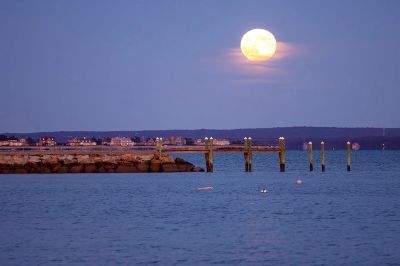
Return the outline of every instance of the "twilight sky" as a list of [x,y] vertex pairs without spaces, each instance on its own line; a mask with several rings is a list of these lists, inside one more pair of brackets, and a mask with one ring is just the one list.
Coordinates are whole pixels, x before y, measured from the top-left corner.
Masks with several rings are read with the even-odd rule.
[[[28,1],[0,0],[0,132],[22,132],[64,130],[125,130],[160,129],[231,128],[293,126],[359,126],[400,127],[400,1],[146,1]],[[274,34],[278,42],[277,54],[273,59],[264,63],[253,63],[244,58],[239,49],[242,35],[252,28],[265,28]]]

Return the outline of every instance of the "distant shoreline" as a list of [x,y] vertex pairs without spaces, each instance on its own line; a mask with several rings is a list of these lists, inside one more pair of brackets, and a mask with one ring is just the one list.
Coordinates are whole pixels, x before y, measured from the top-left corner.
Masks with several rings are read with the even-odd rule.
[[[156,146],[147,146],[147,150],[139,150],[135,149],[135,146],[128,147],[99,145],[95,146],[81,146],[75,147],[63,145],[58,145],[56,146],[47,147],[27,146],[12,147],[6,146],[0,146],[0,155],[3,153],[24,153],[28,154],[30,153],[35,154],[39,153],[48,154],[56,153],[59,154],[63,153],[67,154],[72,153],[76,154],[97,153],[105,153],[109,152],[120,153],[126,153],[128,152],[143,155],[149,154],[153,154]],[[346,147],[344,145],[336,149],[326,149],[326,151],[339,151],[346,150]],[[286,150],[291,151],[302,151],[306,149],[302,148],[286,148]],[[319,150],[319,143],[316,143],[314,150]],[[361,149],[364,150],[383,150],[381,149]],[[384,150],[390,150],[389,148]],[[399,150],[397,149],[391,149],[394,150]]]
[[[18,138],[29,138],[37,139],[43,136],[52,136],[60,143],[65,143],[72,138],[103,138],[116,136],[134,138],[149,138],[179,136],[186,138],[197,139],[204,139],[204,137],[225,138],[229,140],[233,143],[239,144],[245,137],[252,137],[254,144],[267,145],[276,144],[278,138],[283,135],[286,139],[286,148],[289,150],[302,150],[303,144],[312,141],[313,143],[326,142],[326,150],[338,150],[345,149],[345,144],[348,140],[353,143],[356,142],[360,145],[360,150],[375,150],[384,148],[387,149],[400,149],[400,128],[356,127],[358,128],[340,127],[277,127],[275,128],[258,128],[236,129],[205,129],[183,130],[150,130],[128,131],[55,131],[43,132],[21,133],[2,133],[1,135],[9,136],[14,136]],[[315,145],[317,150],[319,145]]]

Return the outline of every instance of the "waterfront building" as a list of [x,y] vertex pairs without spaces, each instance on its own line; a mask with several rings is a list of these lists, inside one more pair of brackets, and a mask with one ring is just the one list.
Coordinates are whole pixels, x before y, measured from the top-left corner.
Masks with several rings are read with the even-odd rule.
[[230,141],[226,139],[214,139],[213,144],[219,146],[223,146],[230,145]]
[[11,146],[16,147],[26,145],[26,140],[24,139],[9,139],[7,140],[1,140],[0,142],[0,146]]
[[175,145],[179,145],[178,146],[182,145],[186,145],[186,141],[185,138],[181,137],[176,137],[175,140]]
[[69,139],[67,145],[70,146],[94,146],[98,144],[96,142],[91,140],[91,139],[84,138],[81,140],[77,138],[74,138],[70,140]]
[[66,145],[71,146],[80,146],[80,140],[76,138],[75,138],[68,140],[68,141]]
[[1,140],[0,142],[0,146],[8,146],[9,144],[8,140]]
[[46,136],[41,137],[36,143],[36,146],[56,146],[57,144],[54,138],[52,137]]
[[125,146],[123,147],[129,146],[133,146],[135,144],[130,138],[124,137],[112,137],[109,143],[110,146]]
[[196,145],[204,145],[204,143],[202,139],[196,139],[194,143]]
[[194,145],[194,140],[191,138],[185,138],[186,145]]
[[172,136],[163,140],[163,144],[168,145],[186,145],[186,139],[183,137],[177,136],[179,137]]
[[166,145],[173,145],[175,144],[171,144],[170,138],[167,138],[163,139],[163,144]]
[[[214,139],[213,142],[214,145],[219,146],[225,146],[230,145],[230,141],[226,139]],[[205,144],[203,139],[197,139],[194,141],[194,145],[200,145],[200,146]]]
[[111,141],[111,138],[107,137],[106,137],[102,139],[101,144],[104,145],[109,146]]

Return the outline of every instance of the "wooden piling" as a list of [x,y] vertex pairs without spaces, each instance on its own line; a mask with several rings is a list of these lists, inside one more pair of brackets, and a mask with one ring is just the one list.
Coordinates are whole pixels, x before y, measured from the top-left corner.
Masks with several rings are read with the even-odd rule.
[[323,140],[321,143],[321,162],[322,172],[325,172],[325,148],[324,148],[325,146]]
[[207,137],[205,137],[205,142],[204,140],[205,146],[204,145],[205,152],[204,152],[206,164],[206,172],[209,172],[210,170],[209,153],[209,141]]
[[349,173],[350,169],[350,156],[351,148],[351,144],[348,140],[347,145],[347,170]]
[[248,155],[248,140],[246,136],[244,139],[244,152],[245,168],[245,172],[248,172],[249,170]]
[[279,140],[279,154],[280,168],[280,172],[285,172],[285,141],[284,137],[280,137]]
[[159,158],[161,159],[162,156],[162,152],[163,146],[162,138],[160,138],[159,141]]
[[252,139],[250,136],[248,139],[248,171],[251,172],[252,172]]
[[156,140],[156,151],[158,154],[159,158],[161,158],[160,145],[160,138],[157,137]]
[[309,162],[310,166],[310,172],[314,171],[313,170],[313,163],[312,148],[312,142],[309,142],[308,145]]
[[213,139],[214,138],[210,137],[209,148],[209,163],[210,171],[208,172],[213,172],[213,162],[214,154]]

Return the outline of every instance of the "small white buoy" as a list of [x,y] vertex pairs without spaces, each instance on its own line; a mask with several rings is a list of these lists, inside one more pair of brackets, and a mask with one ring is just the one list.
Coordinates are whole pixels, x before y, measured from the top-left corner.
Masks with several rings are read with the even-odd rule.
[[297,181],[296,179],[296,184],[299,185],[303,184],[302,183],[302,180],[298,179]]

